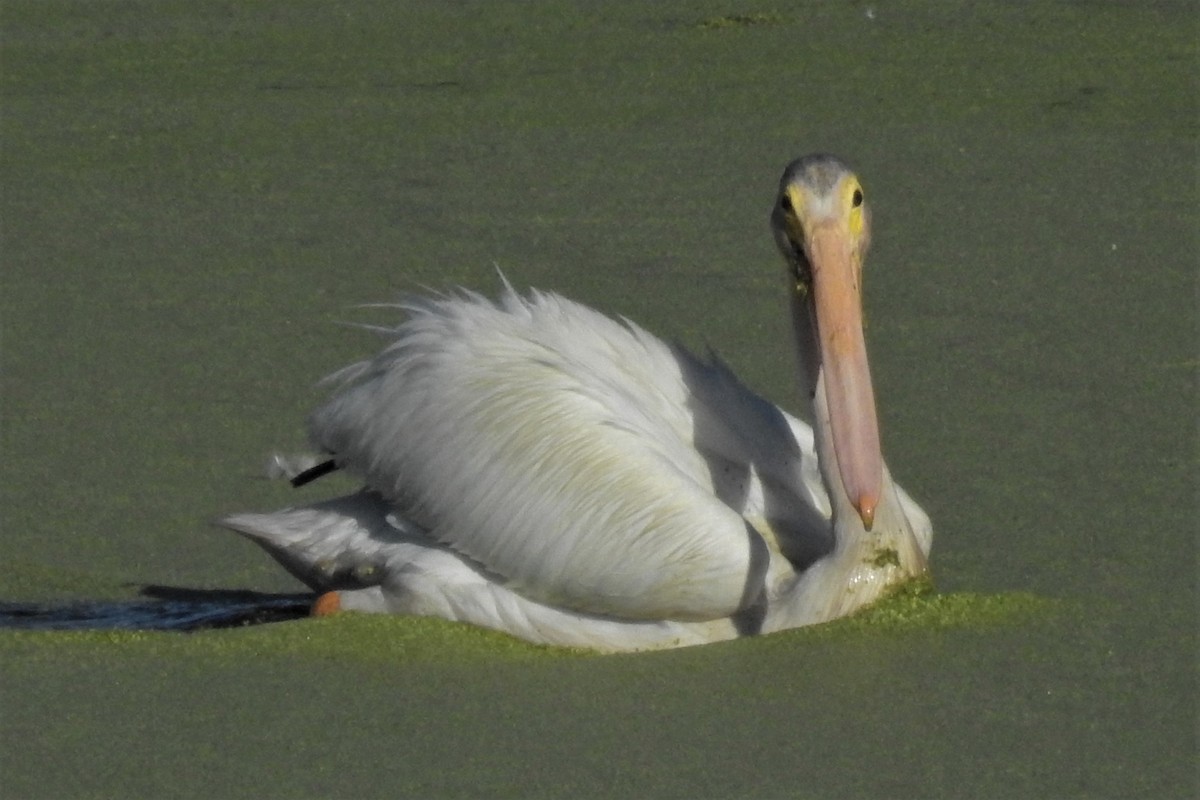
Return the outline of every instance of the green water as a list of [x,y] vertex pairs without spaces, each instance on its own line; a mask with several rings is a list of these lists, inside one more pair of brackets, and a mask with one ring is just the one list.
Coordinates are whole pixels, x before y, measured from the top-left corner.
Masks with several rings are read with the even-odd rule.
[[433,621],[334,619],[198,634],[0,634],[0,793],[7,797],[1185,797],[1197,793],[1196,530],[1197,19],[1192,3],[723,3],[73,2],[9,0],[0,9],[0,600],[133,597],[142,585],[294,592],[296,585],[256,548],[205,523],[227,511],[275,508],[336,492],[326,480],[298,492],[258,478],[270,451],[303,449],[303,416],[324,395],[314,381],[378,343],[335,322],[379,319],[353,307],[428,286],[495,287],[497,265],[517,284],[553,288],[700,348],[712,344],[752,386],[794,408],[779,262],[765,222],[781,166],[804,151],[833,150],[857,165],[874,209],[875,244],[867,265],[869,339],[889,465],[935,519],[934,571],[941,591],[1041,609],[998,624],[968,604],[952,624],[857,624],[648,656],[554,654]]

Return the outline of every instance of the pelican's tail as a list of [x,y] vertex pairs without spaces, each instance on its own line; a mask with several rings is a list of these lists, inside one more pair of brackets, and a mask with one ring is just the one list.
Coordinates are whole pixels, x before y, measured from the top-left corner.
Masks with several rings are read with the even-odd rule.
[[260,546],[294,576],[317,592],[364,588],[379,584],[383,578],[383,566],[389,554],[398,544],[425,539],[422,531],[397,516],[392,506],[375,492],[364,491],[307,506],[262,514],[250,513],[235,514],[217,520],[216,524],[243,535]]

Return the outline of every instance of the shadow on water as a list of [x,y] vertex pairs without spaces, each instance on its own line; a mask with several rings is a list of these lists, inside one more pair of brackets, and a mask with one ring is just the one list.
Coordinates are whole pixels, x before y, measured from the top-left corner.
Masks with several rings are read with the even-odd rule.
[[21,603],[0,601],[0,628],[35,630],[146,630],[190,632],[204,630],[240,627],[298,619],[309,615],[313,597],[309,594],[272,594],[249,591],[201,590],[152,585],[146,585],[138,593],[146,599],[114,602],[93,602],[85,601],[57,604]]

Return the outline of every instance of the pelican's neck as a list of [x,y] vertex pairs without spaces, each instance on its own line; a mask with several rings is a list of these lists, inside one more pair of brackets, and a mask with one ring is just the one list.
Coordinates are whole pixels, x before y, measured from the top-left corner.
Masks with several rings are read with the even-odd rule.
[[811,398],[814,435],[820,473],[830,501],[834,549],[799,576],[781,593],[763,625],[766,631],[836,619],[876,601],[892,587],[926,573],[928,560],[885,462],[882,472],[882,489],[870,532],[843,487],[832,431],[822,369],[812,367],[817,363],[813,328],[802,298],[794,299],[793,320],[799,348],[800,386]]
[[871,530],[867,530],[858,512],[843,488],[832,433],[822,371],[818,375],[813,400],[814,430],[820,471],[831,502],[834,549],[825,560],[823,582],[837,583],[841,590],[829,592],[829,619],[840,617],[877,600],[890,588],[927,572],[927,560],[886,466],[883,467],[882,490]]
[[[789,292],[790,298],[790,313],[796,347],[797,369],[797,387],[802,396],[815,405],[820,359],[819,353],[818,336],[807,297],[798,290],[793,290]],[[810,418],[815,419],[815,408],[812,408],[813,414]]]

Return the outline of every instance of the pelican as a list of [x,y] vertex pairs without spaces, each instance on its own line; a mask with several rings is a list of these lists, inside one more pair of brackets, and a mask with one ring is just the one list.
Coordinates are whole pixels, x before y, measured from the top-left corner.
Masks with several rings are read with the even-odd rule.
[[347,496],[267,514],[234,514],[218,523],[250,538],[318,594],[314,614],[348,610],[436,616],[503,631],[533,642],[617,652],[696,645],[828,621],[852,613],[927,570],[932,531],[929,517],[892,479],[883,459],[862,323],[862,265],[870,240],[870,216],[859,179],[841,159],[818,153],[791,162],[783,174],[770,220],[786,265],[802,395],[811,409],[812,428],[748,389],[715,357],[704,358],[551,292],[517,293],[506,280],[496,301],[465,290],[406,299],[400,324],[381,330],[388,341],[381,353],[329,376],[340,388],[310,419],[311,442],[337,467],[362,478],[364,489]]

